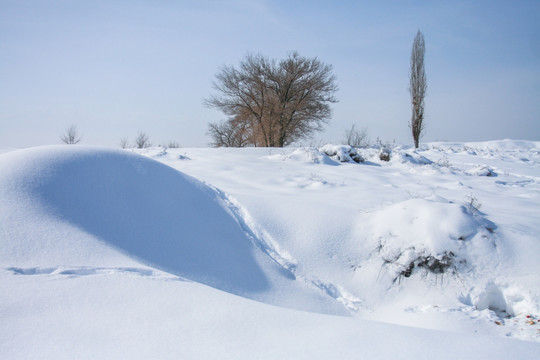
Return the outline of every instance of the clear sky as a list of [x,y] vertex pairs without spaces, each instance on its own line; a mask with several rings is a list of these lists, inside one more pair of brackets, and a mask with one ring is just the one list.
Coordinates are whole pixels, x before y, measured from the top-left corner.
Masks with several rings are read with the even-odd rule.
[[78,1],[74,0],[0,0],[0,147],[22,147],[59,143],[61,134],[72,124],[78,127],[85,144],[117,146],[122,137],[134,139],[139,131],[146,131],[155,145],[174,140],[186,147],[207,146],[210,140],[206,135],[207,123],[225,118],[219,111],[203,107],[203,99],[211,94],[213,78],[222,65],[236,65],[249,53],[259,53],[278,60],[296,49],[302,56],[314,57],[333,66],[339,88],[332,118],[325,131],[316,135],[313,143],[341,141],[345,128],[353,124],[367,128],[371,139],[412,143],[408,123],[411,111],[408,89],[408,73],[411,46],[417,30],[423,31],[426,44],[426,71],[428,79],[424,141],[478,141],[508,138],[540,141],[540,1],[409,1],[321,1],[235,0],[231,1],[115,0]]

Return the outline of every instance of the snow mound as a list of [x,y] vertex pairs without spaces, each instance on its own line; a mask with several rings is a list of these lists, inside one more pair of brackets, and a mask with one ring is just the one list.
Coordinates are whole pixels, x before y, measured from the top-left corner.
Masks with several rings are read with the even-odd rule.
[[489,167],[485,165],[477,165],[472,168],[465,171],[465,174],[473,176],[481,176],[494,177],[497,175],[494,170]]
[[279,287],[282,293],[291,292],[302,301],[306,302],[309,295],[295,283],[293,275],[278,264],[256,245],[230,209],[223,194],[195,179],[154,160],[125,151],[73,146],[53,146],[16,151],[0,155],[0,267],[23,270],[28,269],[52,269],[61,267],[90,268],[142,268],[150,266],[198,282],[237,294],[264,300],[259,294],[266,292],[279,304],[279,296],[271,290]]
[[411,276],[420,270],[423,274],[442,274],[448,271],[456,272],[467,265],[468,257],[467,253],[468,243],[488,239],[496,226],[477,214],[471,213],[465,206],[447,201],[423,199],[411,199],[387,207],[370,214],[363,215],[359,227],[358,232],[364,236],[372,249],[371,254],[378,259],[394,281]]
[[416,152],[407,152],[400,150],[395,150],[392,155],[391,162],[396,163],[408,164],[419,165],[428,165],[433,163],[432,161]]
[[292,151],[293,152],[267,156],[270,159],[276,159],[284,161],[290,160],[305,163],[322,164],[333,165],[337,165],[337,163],[326,155],[320,152],[314,148],[309,148],[303,147],[301,148],[297,148]]
[[471,298],[471,302],[476,308],[480,310],[484,310],[488,309],[494,311],[498,313],[502,313],[507,314],[511,316],[515,315],[513,310],[509,303],[508,304],[503,293],[499,287],[493,282],[489,282],[485,287],[479,291],[475,289],[473,289]]
[[[467,295],[460,299],[462,303],[472,306],[478,310],[488,312],[493,312],[500,320],[509,319],[513,317],[519,317],[529,319],[533,316],[530,314],[537,314],[539,310],[536,302],[528,291],[525,290],[521,287],[514,284],[489,279],[483,284],[479,284],[471,288]],[[535,321],[535,326],[540,321]]]

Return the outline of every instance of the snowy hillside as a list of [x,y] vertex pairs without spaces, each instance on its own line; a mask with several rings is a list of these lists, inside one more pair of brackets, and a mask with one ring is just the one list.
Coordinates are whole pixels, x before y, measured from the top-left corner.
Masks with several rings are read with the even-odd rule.
[[502,140],[482,143],[430,143],[417,150],[399,146],[389,150],[390,161],[381,161],[379,148],[353,150],[343,147],[267,149],[175,149],[113,150],[79,146],[55,146],[3,152],[0,156],[0,350],[8,359],[135,358],[358,358],[432,358],[535,358],[540,348],[540,142]]

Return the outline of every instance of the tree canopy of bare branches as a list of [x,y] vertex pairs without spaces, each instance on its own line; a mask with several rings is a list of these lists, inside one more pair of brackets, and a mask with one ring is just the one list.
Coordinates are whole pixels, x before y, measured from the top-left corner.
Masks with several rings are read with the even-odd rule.
[[237,122],[233,119],[228,121],[223,121],[219,123],[210,123],[208,127],[208,134],[213,140],[211,145],[215,147],[243,147],[256,144],[251,143],[251,138],[250,133],[245,123],[241,122]]
[[78,133],[77,129],[75,125],[72,125],[67,128],[65,132],[61,137],[62,142],[66,144],[76,144],[80,142],[81,138],[78,134]]
[[205,101],[205,105],[219,110],[229,117],[223,124],[210,123],[208,133],[213,138],[215,146],[251,146],[282,147],[302,138],[310,136],[313,132],[321,130],[331,117],[330,104],[337,102],[333,95],[337,90],[331,64],[327,65],[315,58],[307,58],[300,56],[297,52],[293,52],[285,59],[279,61],[259,55],[248,55],[237,68],[225,65],[217,75],[214,84],[215,93]]
[[418,148],[420,138],[424,129],[424,101],[427,88],[427,84],[424,65],[425,45],[423,34],[418,30],[414,40],[411,53],[410,75],[410,85],[409,89],[412,105],[412,114],[411,121],[409,125],[411,129],[415,147]]

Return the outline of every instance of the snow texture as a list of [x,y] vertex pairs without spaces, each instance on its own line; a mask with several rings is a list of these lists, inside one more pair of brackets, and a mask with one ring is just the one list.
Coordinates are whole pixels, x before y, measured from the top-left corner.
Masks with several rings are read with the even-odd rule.
[[340,165],[352,154],[346,146],[328,145],[322,148],[252,149],[166,149],[116,150],[79,146],[58,146],[0,151],[0,354],[7,359],[179,358],[190,359],[308,358],[312,359],[345,358],[422,359],[535,358],[540,348],[540,267],[539,262],[540,142],[506,140],[478,143],[430,143],[416,150],[406,146],[392,146],[390,161],[380,160],[380,148],[354,149],[363,162]]

